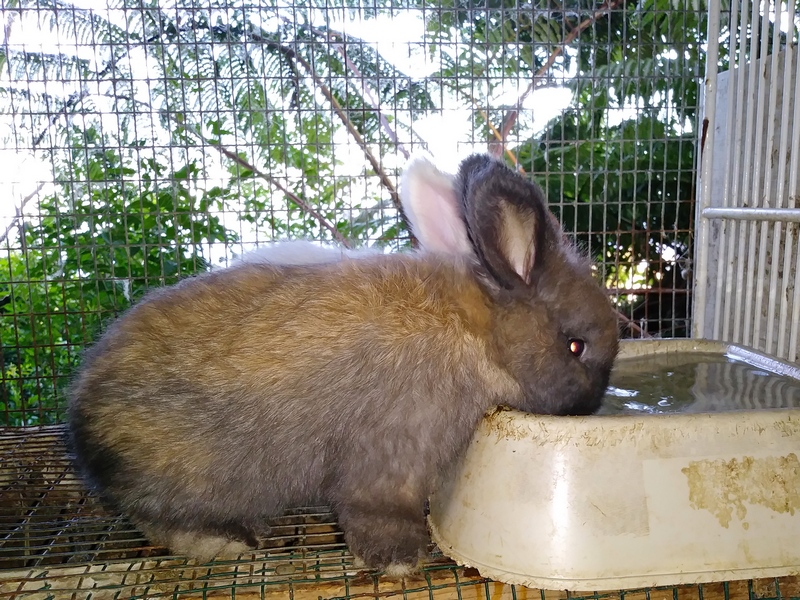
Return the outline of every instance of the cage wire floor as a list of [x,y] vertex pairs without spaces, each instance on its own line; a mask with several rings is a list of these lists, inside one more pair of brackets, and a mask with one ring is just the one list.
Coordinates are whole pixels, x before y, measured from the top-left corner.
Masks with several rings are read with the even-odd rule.
[[687,599],[711,600],[735,598],[762,599],[800,599],[800,578],[794,577],[615,592],[571,593],[529,589],[486,580],[473,569],[462,569],[435,551],[420,575],[400,581],[384,578],[380,573],[356,572],[333,515],[324,507],[296,509],[273,521],[270,539],[262,541],[265,548],[235,560],[201,564],[168,554],[165,549],[151,546],[124,518],[108,512],[84,490],[72,469],[62,441],[63,426],[0,430],[0,599],[21,598],[39,599],[208,598],[317,600],[324,598],[401,598],[405,600],[511,600],[577,598],[615,598],[633,600]]

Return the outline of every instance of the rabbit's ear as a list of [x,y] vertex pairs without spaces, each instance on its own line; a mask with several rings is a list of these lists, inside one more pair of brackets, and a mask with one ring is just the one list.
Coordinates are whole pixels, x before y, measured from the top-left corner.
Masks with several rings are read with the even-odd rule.
[[450,175],[439,171],[427,157],[418,156],[411,159],[404,171],[401,184],[401,202],[413,233],[424,250],[450,254],[470,254],[473,250],[467,238],[466,225],[463,219],[460,201],[456,193],[454,178]]
[[542,194],[537,187],[498,161],[486,155],[475,155],[461,163],[459,175],[469,233],[475,247],[475,251],[483,264],[501,286],[507,289],[531,286],[545,250],[545,229],[547,225],[547,212]]

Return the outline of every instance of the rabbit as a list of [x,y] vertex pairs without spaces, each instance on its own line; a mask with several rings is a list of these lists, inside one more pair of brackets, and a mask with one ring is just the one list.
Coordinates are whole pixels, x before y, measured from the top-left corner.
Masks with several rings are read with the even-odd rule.
[[401,183],[401,203],[421,248],[417,251],[297,264],[255,261],[203,274],[150,293],[114,322],[86,354],[69,390],[69,430],[78,468],[89,485],[136,523],[151,542],[200,560],[237,555],[256,547],[268,519],[293,506],[329,504],[337,515],[346,543],[359,564],[400,577],[419,568],[429,541],[424,505],[442,477],[464,451],[484,413],[498,404],[545,415],[587,415],[598,410],[618,348],[617,318],[605,293],[593,278],[590,263],[569,244],[536,185],[487,155],[465,158],[455,176],[439,171],[428,157],[416,157],[406,166]]

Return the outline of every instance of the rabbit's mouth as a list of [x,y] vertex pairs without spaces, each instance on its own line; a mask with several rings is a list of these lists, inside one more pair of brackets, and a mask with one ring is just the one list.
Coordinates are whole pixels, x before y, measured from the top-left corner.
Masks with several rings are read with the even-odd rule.
[[603,398],[603,394],[588,393],[574,398],[571,402],[565,402],[563,398],[554,398],[550,401],[553,406],[553,410],[547,413],[554,416],[588,416],[597,413],[601,407]]
[[587,416],[592,415],[598,412],[602,404],[602,397],[595,402],[593,401],[589,402],[583,401],[578,402],[573,406],[563,407],[563,410],[556,413],[556,416]]
[[527,406],[521,410],[538,414],[557,416],[588,416],[597,413],[601,408],[610,373],[607,375],[604,371],[566,377],[555,368],[547,377],[541,375],[527,382],[528,395]]

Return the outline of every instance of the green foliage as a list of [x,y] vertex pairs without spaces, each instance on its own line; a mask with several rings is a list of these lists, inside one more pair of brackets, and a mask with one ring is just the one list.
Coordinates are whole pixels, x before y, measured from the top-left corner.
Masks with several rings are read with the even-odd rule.
[[211,212],[221,210],[236,196],[230,189],[213,188],[205,192],[197,187],[203,173],[194,161],[172,171],[161,159],[142,156],[135,145],[122,155],[91,127],[84,131],[74,128],[70,136],[70,152],[56,168],[57,178],[56,191],[40,200],[37,218],[26,221],[18,247],[0,258],[0,345],[2,349],[3,385],[0,389],[0,411],[7,425],[51,424],[63,417],[63,389],[79,359],[81,347],[93,340],[107,321],[120,313],[150,288],[165,285],[208,268],[209,264],[204,253],[210,244],[233,242],[235,238]]
[[[634,293],[634,288],[679,288],[687,292],[691,282],[684,277],[686,261],[690,255],[700,88],[705,56],[706,6],[686,0],[640,0],[636,2],[610,2],[612,9],[599,15],[597,3],[575,0],[555,3],[536,0],[531,10],[521,11],[512,0],[485,0],[480,3],[446,0],[448,10],[440,21],[429,22],[430,41],[470,40],[457,55],[450,55],[445,67],[446,80],[458,81],[470,74],[485,78],[483,93],[490,98],[499,98],[503,92],[501,76],[517,76],[532,83],[532,105],[535,112],[538,89],[563,85],[573,92],[573,105],[538,132],[518,120],[509,137],[518,166],[530,174],[544,187],[552,209],[601,267],[609,288],[632,290],[618,297],[618,307],[636,320],[647,310],[644,295]],[[665,335],[688,335],[688,302],[677,311],[646,325],[650,332]],[[476,118],[475,127],[490,141],[514,107],[491,102],[485,117]],[[562,51],[542,73],[556,48]],[[563,46],[562,40],[575,38],[576,42]],[[723,44],[721,61],[727,61]]]
[[[329,53],[328,36],[338,33],[318,26],[313,5],[296,12],[292,21],[267,3],[234,9],[212,3],[165,12],[155,3],[127,3],[125,12],[115,14],[64,6],[61,0],[28,0],[20,8],[36,16],[39,27],[75,44],[75,51],[28,53],[4,45],[0,51],[7,79],[0,78],[0,113],[11,119],[14,145],[26,136],[52,166],[56,192],[42,199],[0,262],[0,303],[3,316],[0,415],[10,425],[48,423],[63,418],[63,388],[83,346],[94,340],[105,324],[153,286],[165,285],[209,268],[209,246],[234,242],[237,236],[220,220],[223,213],[264,233],[266,238],[299,237],[333,238],[331,232],[302,208],[309,205],[346,237],[394,243],[402,234],[387,191],[374,184],[353,200],[352,186],[363,174],[339,175],[334,136],[343,125],[321,98],[313,78],[328,82],[332,96],[353,115],[353,122],[370,144],[388,143],[376,113],[347,78],[345,54]],[[380,76],[386,83],[375,91],[380,102],[422,110],[434,106],[422,85],[403,76],[372,49],[361,44],[351,57],[368,76]],[[64,81],[63,95],[30,89],[29,81]],[[142,58],[148,61],[148,81],[141,81]],[[229,161],[228,148],[238,148],[239,162]],[[114,127],[101,116],[114,114]],[[40,108],[18,111],[20,105]],[[205,183],[221,177],[223,184]]]
[[565,225],[598,262],[607,265],[611,287],[617,287],[627,273],[619,268],[646,260],[648,267],[645,277],[652,286],[666,268],[660,256],[664,247],[672,247],[679,256],[688,248],[694,196],[694,150],[696,141],[692,134],[674,135],[666,131],[666,125],[653,115],[626,120],[615,126],[607,126],[604,139],[592,140],[593,112],[582,113],[570,112],[552,124],[542,136],[519,150],[519,161],[531,170],[548,193],[551,207]]

